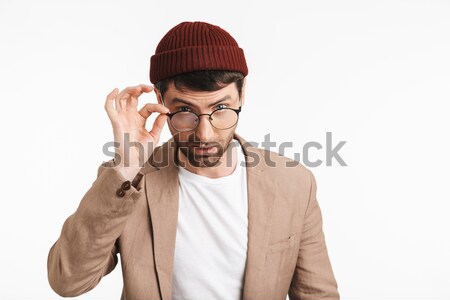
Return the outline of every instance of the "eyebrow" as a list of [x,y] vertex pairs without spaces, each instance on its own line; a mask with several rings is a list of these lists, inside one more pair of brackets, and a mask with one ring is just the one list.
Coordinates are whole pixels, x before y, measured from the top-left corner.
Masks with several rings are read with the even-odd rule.
[[[197,108],[199,107],[194,104],[193,104],[186,100],[179,98],[175,97],[177,98],[172,99],[172,104],[178,103],[182,103],[190,106],[197,107]],[[218,104],[219,103],[232,98],[231,97],[230,95],[227,95],[211,104],[207,107],[212,107]]]

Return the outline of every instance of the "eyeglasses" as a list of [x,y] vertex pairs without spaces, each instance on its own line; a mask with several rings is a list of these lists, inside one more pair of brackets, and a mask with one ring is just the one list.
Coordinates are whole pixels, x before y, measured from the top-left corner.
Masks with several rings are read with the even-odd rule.
[[213,127],[220,130],[224,130],[228,129],[232,127],[238,122],[239,114],[241,111],[241,105],[238,109],[228,108],[223,108],[217,109],[213,111],[209,114],[198,114],[194,112],[190,111],[178,111],[171,113],[166,114],[169,118],[171,124],[176,131],[183,132],[192,131],[196,129],[200,121],[200,117],[204,115],[208,116],[208,120]]

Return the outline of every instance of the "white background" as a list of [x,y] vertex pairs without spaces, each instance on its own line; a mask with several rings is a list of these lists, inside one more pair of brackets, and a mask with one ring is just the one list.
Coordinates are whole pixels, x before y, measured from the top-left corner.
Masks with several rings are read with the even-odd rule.
[[[267,133],[278,143],[291,140],[293,147],[287,155],[293,157],[308,141],[316,141],[325,146],[325,134],[332,131],[334,143],[348,141],[339,153],[349,166],[343,168],[337,164],[312,168],[318,183],[318,197],[324,217],[324,229],[330,256],[342,299],[450,299],[449,170],[450,31],[450,1],[173,1],[2,1],[0,5],[1,156],[2,160],[0,222],[0,282],[2,299],[60,299],[48,286],[46,265],[48,251],[59,235],[64,220],[75,211],[81,198],[95,179],[98,165],[111,158],[102,153],[102,145],[113,138],[110,124],[103,106],[106,95],[113,89],[148,82],[149,61],[161,37],[179,22],[200,20],[218,25],[230,32],[244,49],[249,68],[246,99],[237,132],[248,140],[261,142]],[[121,271],[119,266],[93,290],[77,299],[119,299],[122,286]],[[324,150],[313,150],[311,159],[325,159]],[[153,94],[142,96],[141,104],[155,99]],[[166,127],[162,141],[170,136]]]

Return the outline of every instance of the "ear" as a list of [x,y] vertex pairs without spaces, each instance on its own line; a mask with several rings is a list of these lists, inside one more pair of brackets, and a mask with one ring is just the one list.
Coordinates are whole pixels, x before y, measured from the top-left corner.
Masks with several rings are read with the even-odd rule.
[[246,80],[246,76],[245,78],[244,76],[243,81],[241,92],[241,106],[243,106],[245,101],[245,90]]
[[156,88],[156,85],[153,85],[153,88],[156,95],[157,101],[160,104],[162,104],[162,99],[160,91]]

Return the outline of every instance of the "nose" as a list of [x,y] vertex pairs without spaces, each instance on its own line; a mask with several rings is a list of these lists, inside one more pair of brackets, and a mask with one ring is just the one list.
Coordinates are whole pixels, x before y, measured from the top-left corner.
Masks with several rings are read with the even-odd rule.
[[209,120],[209,116],[207,115],[201,115],[203,116],[199,116],[199,123],[195,131],[196,135],[196,136],[200,141],[205,142],[209,141],[213,139],[213,129],[211,124]]

